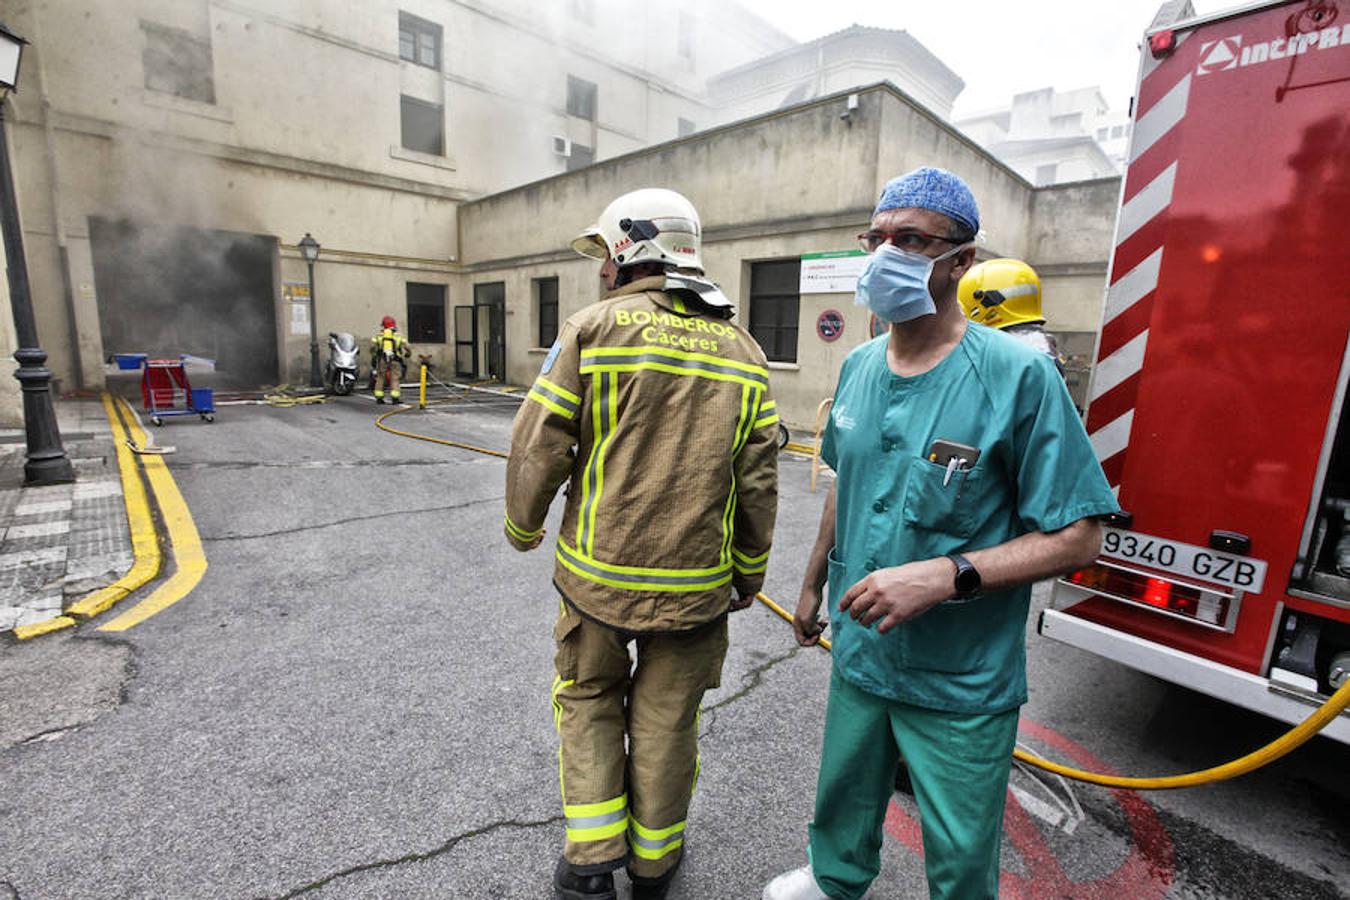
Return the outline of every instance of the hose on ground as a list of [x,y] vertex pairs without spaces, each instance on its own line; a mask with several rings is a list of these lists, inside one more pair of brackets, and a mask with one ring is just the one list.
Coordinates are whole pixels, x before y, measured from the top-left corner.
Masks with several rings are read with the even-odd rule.
[[300,393],[290,385],[282,384],[263,393],[263,400],[269,405],[274,407],[283,408],[324,403],[328,398],[325,393]]
[[[1137,790],[1165,790],[1186,788],[1210,784],[1244,775],[1280,759],[1308,741],[1350,706],[1350,680],[1344,685],[1305,720],[1272,742],[1244,756],[1226,763],[1196,772],[1156,777],[1138,777],[1107,775],[1067,766],[1044,759],[1019,748],[1014,749],[1014,758],[1033,767],[1076,781],[1107,787]],[[404,407],[387,412],[376,419],[376,426],[392,434],[472,451],[504,459],[509,457],[506,453],[459,442],[398,430],[385,425],[384,421],[392,416],[411,411],[414,407]],[[778,615],[790,623],[793,616],[761,591],[756,598]],[[818,643],[826,650],[832,651],[830,640],[822,637]]]
[[415,410],[416,407],[409,406],[397,408],[383,414],[376,418],[375,425],[383,431],[403,437],[467,450],[504,459],[508,458],[508,454],[502,452],[465,443],[399,430],[385,424],[385,420],[394,416]]
[[[1014,758],[1035,767],[1074,780],[1107,787],[1141,790],[1164,790],[1185,788],[1214,783],[1244,775],[1279,759],[1305,743],[1350,706],[1350,682],[1347,682],[1305,720],[1272,742],[1244,756],[1224,764],[1196,772],[1159,777],[1134,777],[1107,775],[1078,769],[1049,761],[1018,748],[1014,750]],[[792,615],[761,592],[757,598],[785,620],[792,622]],[[830,644],[822,638],[821,646],[830,651]]]

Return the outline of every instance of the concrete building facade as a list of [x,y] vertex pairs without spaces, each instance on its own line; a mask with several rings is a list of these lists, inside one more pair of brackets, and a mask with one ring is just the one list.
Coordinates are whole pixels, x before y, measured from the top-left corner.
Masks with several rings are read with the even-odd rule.
[[[11,134],[40,336],[61,389],[102,386],[108,357],[116,352],[189,353],[217,360],[217,384],[304,382],[309,369],[310,326],[306,268],[294,245],[307,232],[321,243],[314,300],[321,356],[327,331],[350,331],[363,340],[388,312],[441,375],[529,383],[559,321],[600,294],[594,263],[572,255],[566,244],[618,193],[644,186],[669,186],[689,195],[704,215],[709,272],[739,304],[741,318],[770,349],[781,407],[793,424],[810,423],[846,352],[868,335],[867,312],[852,304],[848,256],[885,179],[920,164],[940,164],[968,178],[979,197],[990,241],[980,254],[1022,256],[1043,270],[1050,327],[1087,355],[1103,288],[1117,179],[1039,190],[951,127],[930,106],[888,83],[846,90],[709,130],[717,110],[699,89],[727,55],[771,56],[791,43],[769,25],[711,3],[616,20],[611,0],[567,0],[538,13],[522,1],[371,0],[356,7],[323,0],[131,0],[115,5],[82,0],[0,1],[0,17],[30,39]],[[603,28],[642,23],[648,43],[607,40]],[[804,268],[838,267],[838,282],[806,286]],[[591,148],[594,164],[559,151]]]
[[1048,87],[1015,95],[1009,107],[963,118],[955,123],[958,128],[1034,184],[1045,185],[1106,177],[1123,172],[1124,149],[1128,141],[1128,118],[1113,113],[1100,90],[1094,87],[1063,92]]
[[[821,400],[830,396],[844,355],[871,336],[869,311],[856,305],[846,275],[834,291],[803,290],[802,269],[826,254],[845,253],[857,247],[856,234],[866,229],[881,186],[890,178],[923,164],[943,165],[969,181],[980,205],[987,242],[979,248],[979,257],[1012,256],[1030,261],[1042,275],[1049,330],[1055,331],[1074,360],[1069,383],[1081,404],[1102,298],[1119,182],[1118,177],[1038,189],[893,86],[885,84],[844,92],[615,159],[596,166],[463,204],[460,209],[464,293],[491,287],[505,297],[507,380],[530,383],[548,347],[540,325],[563,318],[601,296],[597,264],[568,250],[568,242],[616,195],[645,185],[678,188],[694,202],[704,221],[704,265],[738,306],[737,319],[759,337],[770,357],[773,390],[788,422],[809,427]],[[539,285],[557,281],[558,312],[541,314]],[[851,95],[858,105],[845,120]]]
[[965,86],[961,78],[907,31],[854,26],[742,65],[713,77],[708,84],[708,93],[722,123],[792,105],[858,86],[888,81],[942,118],[949,119],[955,100]]
[[449,291],[459,255],[456,210],[458,202],[674,137],[712,121],[702,88],[709,74],[792,45],[790,38],[735,5],[699,0],[683,7],[633,11],[617,0],[577,0],[541,5],[518,0],[377,0],[350,5],[331,0],[42,0],[4,3],[0,17],[30,41],[10,126],[40,336],[60,388],[101,385],[107,358],[115,352],[188,353],[217,360],[222,377],[252,384],[303,379],[308,371],[307,273],[294,245],[308,231],[323,245],[315,300],[320,344],[331,329],[367,335],[383,313],[394,313],[421,351],[446,365],[451,356],[449,309],[461,299]]

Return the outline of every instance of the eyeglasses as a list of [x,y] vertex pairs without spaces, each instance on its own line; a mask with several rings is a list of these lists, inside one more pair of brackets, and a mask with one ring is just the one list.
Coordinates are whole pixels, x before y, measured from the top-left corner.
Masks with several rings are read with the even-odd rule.
[[911,229],[897,232],[887,232],[870,230],[857,235],[860,246],[868,252],[873,252],[884,243],[889,243],[904,251],[914,253],[923,253],[933,246],[934,242],[943,242],[955,245],[963,242],[951,238]]

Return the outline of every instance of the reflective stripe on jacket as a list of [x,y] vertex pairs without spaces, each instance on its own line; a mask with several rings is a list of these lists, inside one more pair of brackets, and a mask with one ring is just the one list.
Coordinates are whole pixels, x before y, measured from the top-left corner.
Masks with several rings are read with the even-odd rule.
[[762,587],[776,511],[777,411],[770,396],[767,363],[756,341],[737,324],[693,311],[678,295],[659,291],[663,276],[635,281],[568,318],[516,418],[507,472],[506,535],[516,546],[525,547],[541,533],[548,508],[562,482],[569,482],[561,530],[557,537],[555,584],[580,612],[605,624],[630,631],[676,631],[695,627],[726,613],[732,588],[751,595]]
[[411,350],[407,347],[405,338],[400,333],[393,329],[383,329],[380,333],[372,337],[371,341],[372,347],[372,357],[377,357],[383,352],[387,352],[395,357],[399,355],[410,355]]

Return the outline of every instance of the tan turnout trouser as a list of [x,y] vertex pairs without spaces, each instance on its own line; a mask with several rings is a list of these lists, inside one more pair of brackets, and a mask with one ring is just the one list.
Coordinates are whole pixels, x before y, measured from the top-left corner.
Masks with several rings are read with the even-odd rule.
[[[566,824],[565,858],[583,874],[609,871],[627,863],[630,873],[653,879],[670,870],[680,859],[688,808],[698,774],[697,736],[700,703],[705,690],[718,686],[727,646],[726,616],[693,631],[674,634],[628,635],[586,619],[564,602],[554,633],[557,647],[552,705],[560,738],[559,771]],[[636,644],[636,663],[629,656],[629,642]]]
[[377,399],[383,397],[386,389],[388,390],[391,398],[395,402],[399,401],[401,396],[400,367],[397,359],[377,358],[375,365],[376,377],[375,382],[374,395]]

